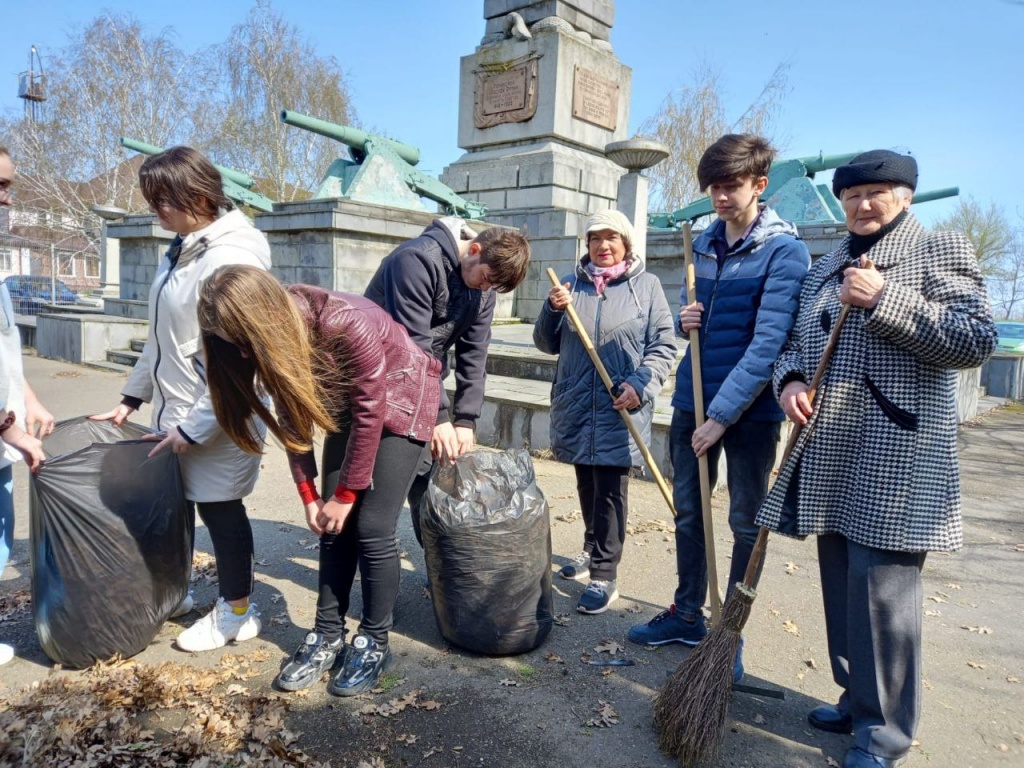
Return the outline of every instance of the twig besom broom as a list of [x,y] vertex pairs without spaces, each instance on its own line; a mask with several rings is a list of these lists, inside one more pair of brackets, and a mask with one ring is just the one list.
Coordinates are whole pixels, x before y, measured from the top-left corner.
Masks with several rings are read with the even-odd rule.
[[[659,731],[659,746],[664,752],[673,756],[686,768],[709,764],[714,760],[723,737],[733,682],[733,664],[740,641],[740,634],[748,619],[755,597],[760,568],[764,558],[769,529],[761,527],[743,579],[727,596],[721,622],[714,625],[708,635],[678,666],[675,672],[656,697],[654,705],[654,718]],[[808,398],[813,401],[837,343],[850,308],[844,303],[810,384]],[[781,464],[787,464],[802,430],[802,425],[795,424],[786,445]]]

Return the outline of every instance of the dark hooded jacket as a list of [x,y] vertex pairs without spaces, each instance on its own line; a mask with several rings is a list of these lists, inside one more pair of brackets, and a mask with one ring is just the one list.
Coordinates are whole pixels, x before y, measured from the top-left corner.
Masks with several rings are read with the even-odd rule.
[[[440,402],[437,423],[452,418],[457,426],[474,427],[483,407],[487,349],[489,344],[496,297],[493,291],[484,292],[469,288],[462,279],[457,238],[463,230],[461,220],[451,217],[435,221],[417,238],[402,244],[384,259],[363,295],[382,307],[398,322],[404,326],[415,344],[442,362]],[[454,402],[450,404],[443,382],[449,373],[448,353],[454,346],[456,386]]]

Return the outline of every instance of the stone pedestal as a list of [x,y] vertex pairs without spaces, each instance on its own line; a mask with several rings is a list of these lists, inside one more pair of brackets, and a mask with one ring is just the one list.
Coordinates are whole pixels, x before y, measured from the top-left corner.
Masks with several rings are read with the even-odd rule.
[[[604,155],[604,145],[627,137],[631,71],[617,59],[607,41],[613,18],[613,3],[608,0],[549,0],[540,3],[521,0],[484,0],[487,36],[474,54],[462,58],[458,143],[467,153],[445,169],[441,180],[462,196],[488,205],[487,221],[523,229],[531,239],[533,258],[525,283],[516,291],[515,315],[528,320],[536,317],[550,287],[544,270],[549,266],[561,275],[571,270],[583,246],[580,238],[583,220],[591,213],[615,206],[622,169]],[[522,26],[509,22],[512,11],[520,15],[531,36],[523,38]]]

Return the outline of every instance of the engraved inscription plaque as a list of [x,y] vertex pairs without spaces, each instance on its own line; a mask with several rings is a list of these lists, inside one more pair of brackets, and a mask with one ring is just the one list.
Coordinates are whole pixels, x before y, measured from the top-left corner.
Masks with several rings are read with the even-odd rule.
[[483,81],[482,110],[485,115],[489,115],[523,109],[526,105],[527,83],[527,75],[524,67],[517,67],[507,72],[493,73]]
[[596,125],[615,132],[617,125],[619,94],[619,84],[588,69],[576,65],[574,73],[572,108],[574,117]]
[[537,104],[538,56],[532,55],[507,62],[487,65],[476,71],[476,78],[474,94],[474,123],[477,129],[481,129],[504,123],[527,121],[535,115]]

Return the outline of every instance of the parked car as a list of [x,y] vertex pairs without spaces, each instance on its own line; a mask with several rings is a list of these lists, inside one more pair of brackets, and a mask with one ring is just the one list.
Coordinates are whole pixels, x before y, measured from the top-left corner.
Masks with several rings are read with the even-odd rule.
[[83,303],[80,296],[69,288],[62,280],[55,280],[55,293],[49,276],[23,275],[11,275],[3,281],[7,287],[12,300],[15,313],[26,315],[35,315],[43,311],[44,306],[49,304],[72,305]]
[[997,351],[1001,352],[1024,353],[1024,322],[1004,321],[1000,321],[995,323],[999,335],[997,345]]

